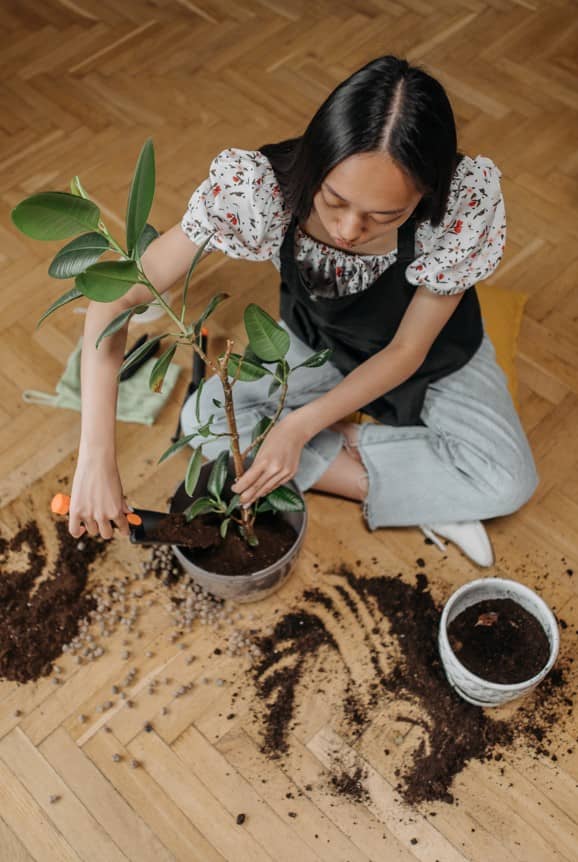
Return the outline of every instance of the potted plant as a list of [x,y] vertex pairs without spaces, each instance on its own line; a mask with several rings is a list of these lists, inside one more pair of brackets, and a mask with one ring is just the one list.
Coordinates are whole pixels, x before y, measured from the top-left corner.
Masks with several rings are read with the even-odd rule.
[[[186,303],[191,278],[210,236],[200,246],[185,277],[179,313],[175,313],[143,273],[141,257],[150,242],[160,234],[147,221],[153,201],[155,182],[154,146],[150,137],[141,149],[129,191],[126,218],[126,250],[111,235],[101,217],[99,208],[89,197],[76,175],[70,183],[70,192],[52,191],[37,193],[19,202],[10,215],[17,228],[32,239],[49,240],[72,239],[56,254],[48,269],[50,276],[60,279],[75,278],[75,286],[56,300],[40,317],[37,327],[54,311],[83,296],[98,302],[112,302],[123,296],[136,282],[147,285],[152,301],[123,311],[100,334],[95,345],[122,328],[134,314],[143,314],[151,305],[162,308],[173,327],[147,341],[124,361],[119,376],[136,362],[155,342],[164,342],[164,350],[151,369],[149,385],[153,391],[161,391],[165,376],[179,346],[184,345],[196,352],[208,368],[218,375],[223,389],[223,401],[214,404],[226,414],[228,432],[215,434],[211,427],[215,414],[205,418],[198,415],[202,382],[197,391],[196,409],[199,425],[196,432],[180,438],[161,455],[159,464],[185,446],[197,444],[190,456],[185,475],[173,498],[174,529],[186,530],[194,519],[204,519],[210,524],[218,524],[217,560],[226,542],[244,548],[245,569],[220,571],[212,564],[209,550],[203,550],[201,564],[190,550],[179,549],[179,532],[174,532],[171,539],[178,557],[195,579],[216,594],[252,601],[274,590],[288,577],[303,539],[306,522],[304,499],[293,481],[280,486],[248,508],[241,507],[239,496],[230,492],[230,485],[240,478],[281,413],[286,399],[289,378],[293,370],[285,358],[290,346],[290,335],[257,304],[249,304],[243,314],[248,343],[242,354],[233,350],[234,342],[227,338],[225,351],[213,361],[202,347],[201,334],[206,321],[228,294],[216,294],[196,321],[186,321]],[[270,393],[279,390],[279,402],[273,417],[262,419],[254,429],[251,444],[241,451],[232,393],[234,385],[266,376],[271,378]],[[226,447],[214,461],[203,465],[202,442],[214,437],[226,437]],[[317,367],[325,363],[332,351],[326,350],[311,355],[302,365]],[[278,559],[272,559],[271,542],[260,542],[260,537],[272,532]],[[117,253],[121,259],[100,261],[105,252]],[[256,566],[261,548],[266,564]]]
[[442,612],[438,637],[439,652],[447,679],[459,695],[468,702],[481,707],[499,706],[529,693],[542,681],[554,666],[559,651],[559,630],[554,615],[542,598],[526,586],[513,580],[497,578],[481,578],[465,584],[450,597]]

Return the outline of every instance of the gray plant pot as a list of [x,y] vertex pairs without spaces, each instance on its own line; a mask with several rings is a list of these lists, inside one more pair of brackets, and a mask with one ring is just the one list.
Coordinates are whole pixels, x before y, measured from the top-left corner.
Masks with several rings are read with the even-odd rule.
[[[294,544],[279,560],[266,568],[247,575],[226,575],[204,569],[194,562],[194,551],[178,545],[172,546],[175,555],[187,573],[191,575],[195,582],[215,596],[241,603],[258,601],[273,593],[287,581],[293,569],[303,542],[307,525],[307,510],[300,512],[279,512],[278,516],[293,526],[297,534]],[[209,462],[202,467],[195,493],[190,497],[185,490],[184,482],[180,483],[175,492],[170,507],[170,512],[182,512],[197,498],[204,495],[213,462]],[[226,500],[230,493],[229,489],[234,480],[231,476],[226,482],[223,494]],[[303,496],[294,482],[290,480],[289,487],[303,499]]]

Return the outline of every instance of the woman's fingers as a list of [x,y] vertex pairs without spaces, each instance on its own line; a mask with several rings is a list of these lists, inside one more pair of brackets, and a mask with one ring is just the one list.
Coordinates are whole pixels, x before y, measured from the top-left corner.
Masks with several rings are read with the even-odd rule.
[[266,476],[254,489],[251,489],[251,497],[249,502],[251,503],[260,498],[265,496],[288,479],[290,474],[286,471],[277,471],[275,474]]
[[262,481],[263,474],[266,472],[267,468],[254,463],[232,487],[233,491],[241,496],[241,502],[247,502],[256,484]]
[[87,531],[89,535],[95,537],[99,535],[99,528],[97,522],[94,518],[86,516],[81,519],[84,523]]
[[[120,534],[128,537],[130,534],[129,524],[126,515],[126,511],[119,512],[113,519],[112,519],[116,525]],[[130,513],[130,509],[126,510]]]
[[86,531],[86,527],[82,525],[80,516],[76,514],[71,514],[69,517],[69,532],[72,537],[77,539],[81,537]]

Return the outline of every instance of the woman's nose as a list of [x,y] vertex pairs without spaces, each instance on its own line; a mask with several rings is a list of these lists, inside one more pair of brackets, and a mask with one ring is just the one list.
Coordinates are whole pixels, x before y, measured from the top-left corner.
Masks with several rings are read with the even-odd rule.
[[340,237],[347,242],[354,243],[359,237],[362,232],[362,227],[360,219],[353,215],[343,217],[338,227],[338,232]]

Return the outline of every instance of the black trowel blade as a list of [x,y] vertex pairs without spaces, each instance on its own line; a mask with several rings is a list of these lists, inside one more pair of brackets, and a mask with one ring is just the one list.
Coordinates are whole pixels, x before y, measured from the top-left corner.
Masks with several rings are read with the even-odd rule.
[[219,533],[217,528],[210,530],[206,527],[201,528],[195,536],[194,521],[191,522],[191,538],[177,543],[172,540],[156,538],[156,533],[163,522],[170,516],[166,513],[153,510],[137,509],[132,509],[141,519],[142,523],[138,525],[130,525],[130,541],[135,544],[151,545],[164,544],[172,545],[176,544],[200,549],[212,547],[219,543]]

